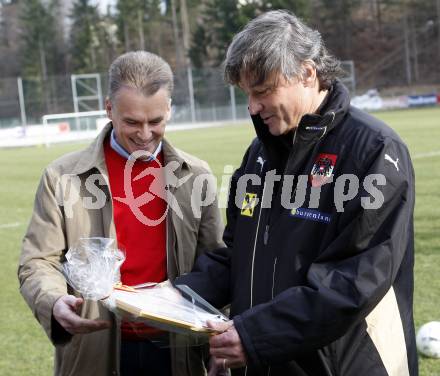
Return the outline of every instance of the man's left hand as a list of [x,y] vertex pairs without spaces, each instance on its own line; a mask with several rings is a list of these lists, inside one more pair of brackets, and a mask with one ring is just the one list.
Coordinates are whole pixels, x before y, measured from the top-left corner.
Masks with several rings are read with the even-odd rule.
[[247,364],[246,355],[241,340],[235,328],[232,319],[230,321],[223,323],[208,322],[208,326],[223,333],[212,336],[209,341],[210,347],[210,352],[217,369],[222,370],[229,368],[238,368],[243,367]]

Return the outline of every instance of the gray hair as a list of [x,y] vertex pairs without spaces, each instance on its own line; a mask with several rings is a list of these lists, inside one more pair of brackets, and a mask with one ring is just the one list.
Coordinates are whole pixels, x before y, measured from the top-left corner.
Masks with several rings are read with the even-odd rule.
[[111,101],[121,87],[126,86],[132,87],[138,89],[146,96],[154,95],[160,88],[166,88],[171,97],[173,89],[173,74],[168,63],[160,57],[152,53],[145,51],[134,51],[123,54],[114,60],[109,69],[109,90],[108,95]]
[[303,73],[303,63],[308,62],[315,66],[321,90],[328,89],[341,72],[340,63],[336,58],[329,54],[319,32],[307,26],[293,14],[284,10],[267,12],[252,20],[233,39],[228,49],[224,65],[224,78],[227,83],[235,85],[239,84],[243,74],[252,80],[252,84],[257,85],[261,84],[274,74],[282,74],[287,81],[294,77],[301,77]]

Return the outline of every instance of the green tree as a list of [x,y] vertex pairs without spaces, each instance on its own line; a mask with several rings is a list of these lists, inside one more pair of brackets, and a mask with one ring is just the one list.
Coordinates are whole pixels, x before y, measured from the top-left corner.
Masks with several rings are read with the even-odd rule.
[[201,14],[192,37],[192,43],[189,55],[195,67],[210,66],[218,66],[224,58],[226,50],[233,37],[249,20],[266,11],[278,9],[285,9],[293,11],[299,17],[308,19],[311,12],[311,5],[309,0],[251,0],[238,2],[233,0],[208,0],[202,4]]
[[20,14],[22,51],[21,55],[23,59],[23,68],[24,75],[42,77],[45,81],[49,74],[55,73],[53,67],[57,57],[57,53],[54,42],[54,35],[56,35],[55,24],[54,18],[52,14],[53,0],[46,5],[40,0],[28,0],[22,3],[21,16]]
[[324,39],[328,41],[329,46],[334,53],[339,57],[343,59],[349,59],[353,48],[356,48],[353,36],[361,25],[354,22],[354,14],[362,5],[362,0],[320,0],[315,4],[314,15],[314,20],[319,26],[320,31],[324,35]]
[[163,15],[160,12],[161,0],[119,0],[116,5],[117,14],[116,19],[118,27],[119,39],[122,41],[125,51],[141,49],[143,50],[147,49],[154,52],[159,52],[158,50],[161,46],[160,40],[163,33],[161,29]]
[[102,59],[100,59],[100,52],[101,48],[100,33],[101,20],[96,6],[90,4],[90,0],[77,0],[74,4],[70,17],[72,21],[72,25],[70,35],[70,48],[71,64],[72,70],[76,73],[89,73],[98,71],[106,68],[102,66]]
[[58,6],[58,0],[47,1],[35,0],[28,0],[21,3],[20,18],[20,31],[21,46],[20,51],[22,70],[21,68],[22,76],[30,78],[27,85],[25,85],[25,99],[28,104],[27,108],[28,112],[33,113],[35,117],[39,116],[44,113],[48,113],[53,112],[55,104],[54,98],[56,97],[53,81],[49,80],[49,76],[59,73],[59,69],[64,69],[64,64],[60,64],[62,57],[57,48],[57,39],[58,31],[56,27],[57,25],[53,16],[55,7]]
[[206,61],[208,53],[208,47],[211,43],[211,36],[206,30],[205,26],[202,23],[198,24],[192,37],[192,42],[189,53],[189,56],[192,63],[196,68],[200,68],[206,65]]
[[222,62],[226,50],[235,33],[241,28],[247,19],[242,19],[240,11],[237,1],[233,0],[208,0],[203,6],[198,22],[192,37],[192,42],[189,54],[192,62],[196,67],[209,66],[217,66]]
[[123,0],[117,2],[117,9],[118,13],[117,17],[118,29],[120,33],[120,38],[123,42],[126,51],[134,49],[146,49],[143,42],[144,38],[143,22],[142,21],[145,10],[146,1],[142,0]]
[[117,56],[119,54],[119,50],[120,42],[118,38],[117,31],[117,26],[115,20],[113,16],[109,14],[101,17],[99,25],[97,29],[98,33],[98,37],[100,41],[100,53],[102,64],[100,65],[101,69],[107,70],[111,63]]

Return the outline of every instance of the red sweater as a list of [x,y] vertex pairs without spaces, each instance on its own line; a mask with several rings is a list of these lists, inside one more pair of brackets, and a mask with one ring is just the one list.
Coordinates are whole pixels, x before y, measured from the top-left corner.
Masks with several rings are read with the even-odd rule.
[[[105,159],[108,171],[109,180],[112,196],[114,221],[119,249],[125,251],[126,258],[121,268],[121,280],[124,285],[135,285],[147,282],[162,282],[167,278],[166,257],[166,219],[154,226],[149,226],[137,218],[127,203],[122,202],[116,198],[123,198],[127,196],[124,190],[124,169],[128,161],[111,148],[109,140],[106,140],[104,147]],[[155,177],[149,174],[137,180],[133,180],[146,169],[159,167],[157,161],[146,162],[140,161],[135,161],[131,173],[131,189],[135,198],[146,192],[150,192],[149,188]],[[167,204],[164,200],[153,194],[154,198],[139,208],[145,219],[158,220],[165,212]],[[131,324],[123,323],[122,328],[122,335],[124,339],[134,339],[134,332],[140,330]],[[158,161],[163,165],[163,152],[158,155]]]

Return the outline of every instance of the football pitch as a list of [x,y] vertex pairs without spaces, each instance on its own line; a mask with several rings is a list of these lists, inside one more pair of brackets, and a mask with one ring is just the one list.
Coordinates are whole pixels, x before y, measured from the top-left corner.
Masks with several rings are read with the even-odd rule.
[[[18,283],[16,272],[22,237],[32,210],[34,194],[43,169],[50,161],[67,152],[83,148],[85,144],[78,144],[55,145],[48,148],[40,147],[5,150],[0,150],[0,173],[2,177],[0,187],[0,235],[2,242],[0,249],[0,296],[1,300],[0,321],[1,340],[0,345],[0,375],[51,375],[53,361],[52,346],[18,292]],[[416,249],[415,284],[415,318],[416,328],[429,321],[440,321],[440,197],[439,193],[440,179],[440,108],[422,109],[384,112],[375,114],[396,130],[409,147],[413,160],[416,176],[415,245]],[[167,136],[175,146],[195,155],[209,162],[220,183],[225,165],[238,166],[245,150],[254,136],[253,126],[249,122],[238,125],[174,132],[170,132]],[[440,376],[440,359],[436,360],[420,357],[420,376]]]

